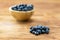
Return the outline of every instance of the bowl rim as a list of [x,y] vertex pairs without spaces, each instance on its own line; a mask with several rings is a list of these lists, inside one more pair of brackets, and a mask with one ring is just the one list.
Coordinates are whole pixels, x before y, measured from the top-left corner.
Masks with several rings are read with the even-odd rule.
[[23,12],[24,13],[29,12],[33,12],[35,10],[33,9],[30,11],[18,11],[12,10],[12,7],[15,7],[17,5],[14,5],[9,7],[9,11],[10,11],[14,12],[12,11],[17,12]]

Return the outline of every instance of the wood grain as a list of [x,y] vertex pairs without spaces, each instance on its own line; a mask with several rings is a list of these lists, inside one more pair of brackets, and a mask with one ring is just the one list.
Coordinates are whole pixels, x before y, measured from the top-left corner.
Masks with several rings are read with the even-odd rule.
[[[60,40],[60,0],[0,0],[0,40]],[[26,4],[32,3],[33,4],[35,8],[35,12],[31,19],[32,20],[30,20],[26,22],[19,22],[14,19],[9,12],[8,8],[13,5],[20,4],[21,3],[28,3]],[[32,35],[34,34],[29,33],[29,30],[30,26],[38,25],[39,24],[40,24],[48,26],[50,28],[50,32],[47,36],[47,34],[43,34],[38,36]]]

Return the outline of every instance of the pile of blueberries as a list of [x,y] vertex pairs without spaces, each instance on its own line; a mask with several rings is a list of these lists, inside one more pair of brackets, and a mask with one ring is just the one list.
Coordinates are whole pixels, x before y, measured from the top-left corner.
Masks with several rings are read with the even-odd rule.
[[49,28],[46,26],[38,25],[36,26],[32,26],[30,29],[30,33],[37,35],[42,34],[48,34],[49,32]]
[[12,10],[19,11],[29,11],[33,9],[33,5],[31,4],[19,4],[21,5],[17,5],[13,7],[12,6]]

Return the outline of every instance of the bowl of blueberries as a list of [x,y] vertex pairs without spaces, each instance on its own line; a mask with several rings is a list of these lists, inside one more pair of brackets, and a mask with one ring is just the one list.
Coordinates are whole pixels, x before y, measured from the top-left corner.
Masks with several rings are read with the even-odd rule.
[[32,4],[18,4],[20,5],[16,5],[9,7],[9,10],[11,14],[16,20],[21,21],[29,20],[34,12],[34,8]]

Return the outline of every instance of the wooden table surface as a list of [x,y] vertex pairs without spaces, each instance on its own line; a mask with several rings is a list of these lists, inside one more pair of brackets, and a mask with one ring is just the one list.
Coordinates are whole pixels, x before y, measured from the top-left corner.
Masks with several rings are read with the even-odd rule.
[[[60,40],[60,0],[0,0],[0,40]],[[27,22],[18,22],[13,18],[9,12],[8,8],[13,5],[20,4],[21,3],[28,3],[26,4],[32,3],[34,5],[35,9],[34,15],[30,18],[32,19]],[[30,33],[29,30],[30,26],[38,25],[39,24],[44,25],[49,27],[50,29],[50,33],[48,34],[42,34],[38,36],[36,36]]]

